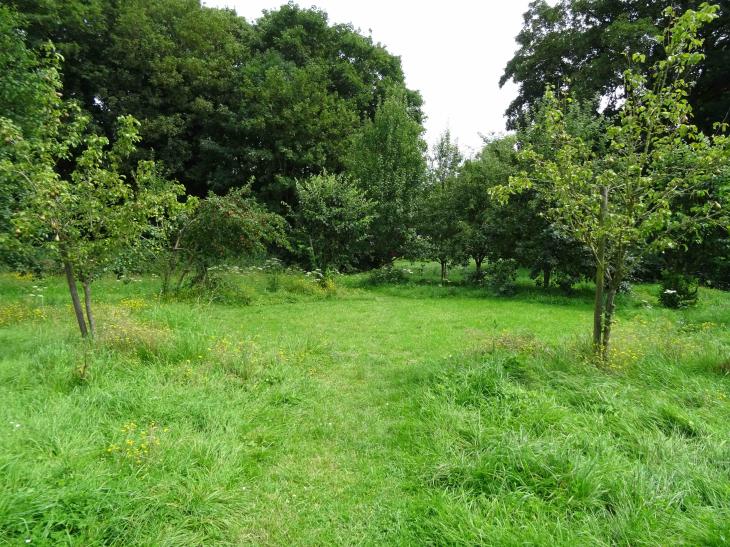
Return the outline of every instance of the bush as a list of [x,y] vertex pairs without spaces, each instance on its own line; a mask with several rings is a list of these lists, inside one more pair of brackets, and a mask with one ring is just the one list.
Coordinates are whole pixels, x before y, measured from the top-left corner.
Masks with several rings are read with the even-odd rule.
[[493,291],[500,295],[510,295],[514,294],[516,288],[517,266],[517,262],[513,259],[498,259],[488,263],[485,268],[485,278],[487,286]]
[[372,270],[369,275],[369,282],[374,285],[385,284],[397,284],[404,283],[407,279],[406,270],[399,268],[395,268],[391,265],[387,265],[380,268]]
[[691,306],[696,304],[698,296],[698,281],[695,277],[679,273],[671,272],[663,272],[663,277],[659,297],[659,301],[662,306],[675,309]]

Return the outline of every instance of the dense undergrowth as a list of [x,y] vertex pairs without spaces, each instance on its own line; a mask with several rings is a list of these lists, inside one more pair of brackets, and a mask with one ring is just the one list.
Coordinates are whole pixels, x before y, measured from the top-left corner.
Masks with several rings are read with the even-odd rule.
[[412,269],[403,284],[371,284],[365,275],[344,276],[326,287],[302,274],[281,274],[277,280],[259,270],[227,276],[226,293],[218,299],[199,294],[160,298],[158,280],[148,277],[128,282],[104,279],[97,288],[99,335],[94,343],[79,342],[61,279],[0,278],[0,533],[0,542],[42,544],[389,544],[724,545],[730,541],[730,296],[702,289],[698,307],[674,312],[657,307],[657,287],[642,284],[622,297],[612,360],[599,366],[591,361],[585,345],[591,318],[590,293],[580,288],[572,295],[540,291],[523,279],[514,298],[496,298],[483,289],[461,286],[456,271],[451,285],[441,287],[434,279],[435,269]]

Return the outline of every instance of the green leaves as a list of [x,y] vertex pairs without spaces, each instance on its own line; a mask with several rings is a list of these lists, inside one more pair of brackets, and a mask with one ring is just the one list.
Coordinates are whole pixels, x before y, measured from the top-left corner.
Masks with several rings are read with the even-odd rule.
[[373,218],[372,213],[375,205],[355,183],[343,176],[323,174],[296,183],[298,206],[293,216],[295,231],[299,244],[311,266],[325,272],[329,269],[339,269],[356,264],[367,249],[365,245]]

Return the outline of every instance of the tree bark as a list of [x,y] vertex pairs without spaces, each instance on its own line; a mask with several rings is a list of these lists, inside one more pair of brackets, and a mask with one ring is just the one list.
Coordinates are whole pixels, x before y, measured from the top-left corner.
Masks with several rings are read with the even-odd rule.
[[601,349],[603,358],[606,359],[608,358],[611,331],[615,306],[615,298],[617,290],[617,284],[612,283],[607,295],[606,300],[603,323],[602,339],[601,341],[602,347]]
[[91,298],[90,281],[83,281],[84,297],[84,301],[87,319],[91,336],[94,337],[95,335],[96,328],[94,316],[92,311]]
[[441,284],[442,284],[446,281],[447,275],[447,264],[445,260],[440,260],[441,268]]
[[88,331],[80,301],[77,287],[74,275],[73,266],[68,258],[68,254],[65,248],[61,246],[61,253],[65,274],[71,297],[75,313],[82,337],[88,336]]
[[616,266],[616,270],[613,274],[606,302],[604,317],[604,321],[602,339],[602,350],[603,358],[607,359],[609,354],[611,333],[612,326],[615,309],[615,298],[620,285],[623,280],[625,259],[624,254],[624,249],[623,245],[619,245],[617,262]]
[[[606,267],[606,250],[607,242],[605,233],[602,233],[599,240],[596,259],[596,281],[594,308],[593,345],[595,353],[601,352],[602,348],[603,322],[604,300],[604,290]],[[599,218],[599,225],[603,231],[607,215],[608,205],[608,187],[601,187],[601,200]]]

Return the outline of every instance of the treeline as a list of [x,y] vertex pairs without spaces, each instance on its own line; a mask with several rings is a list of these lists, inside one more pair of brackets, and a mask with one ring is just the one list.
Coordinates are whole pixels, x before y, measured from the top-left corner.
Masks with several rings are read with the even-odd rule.
[[253,24],[229,10],[203,7],[198,0],[12,0],[6,3],[15,8],[29,48],[37,50],[49,41],[63,57],[61,69],[64,98],[76,101],[92,118],[96,131],[112,138],[117,117],[132,114],[140,123],[140,140],[135,158],[158,160],[169,178],[181,182],[189,194],[205,196],[210,190],[220,194],[253,181],[253,192],[270,206],[280,211],[282,200],[292,204],[295,181],[323,171],[340,172],[344,168],[349,142],[390,93],[403,97],[416,121],[422,120],[420,94],[406,89],[400,59],[348,25],[330,25],[325,13],[316,9],[302,9],[290,3],[265,14]]

